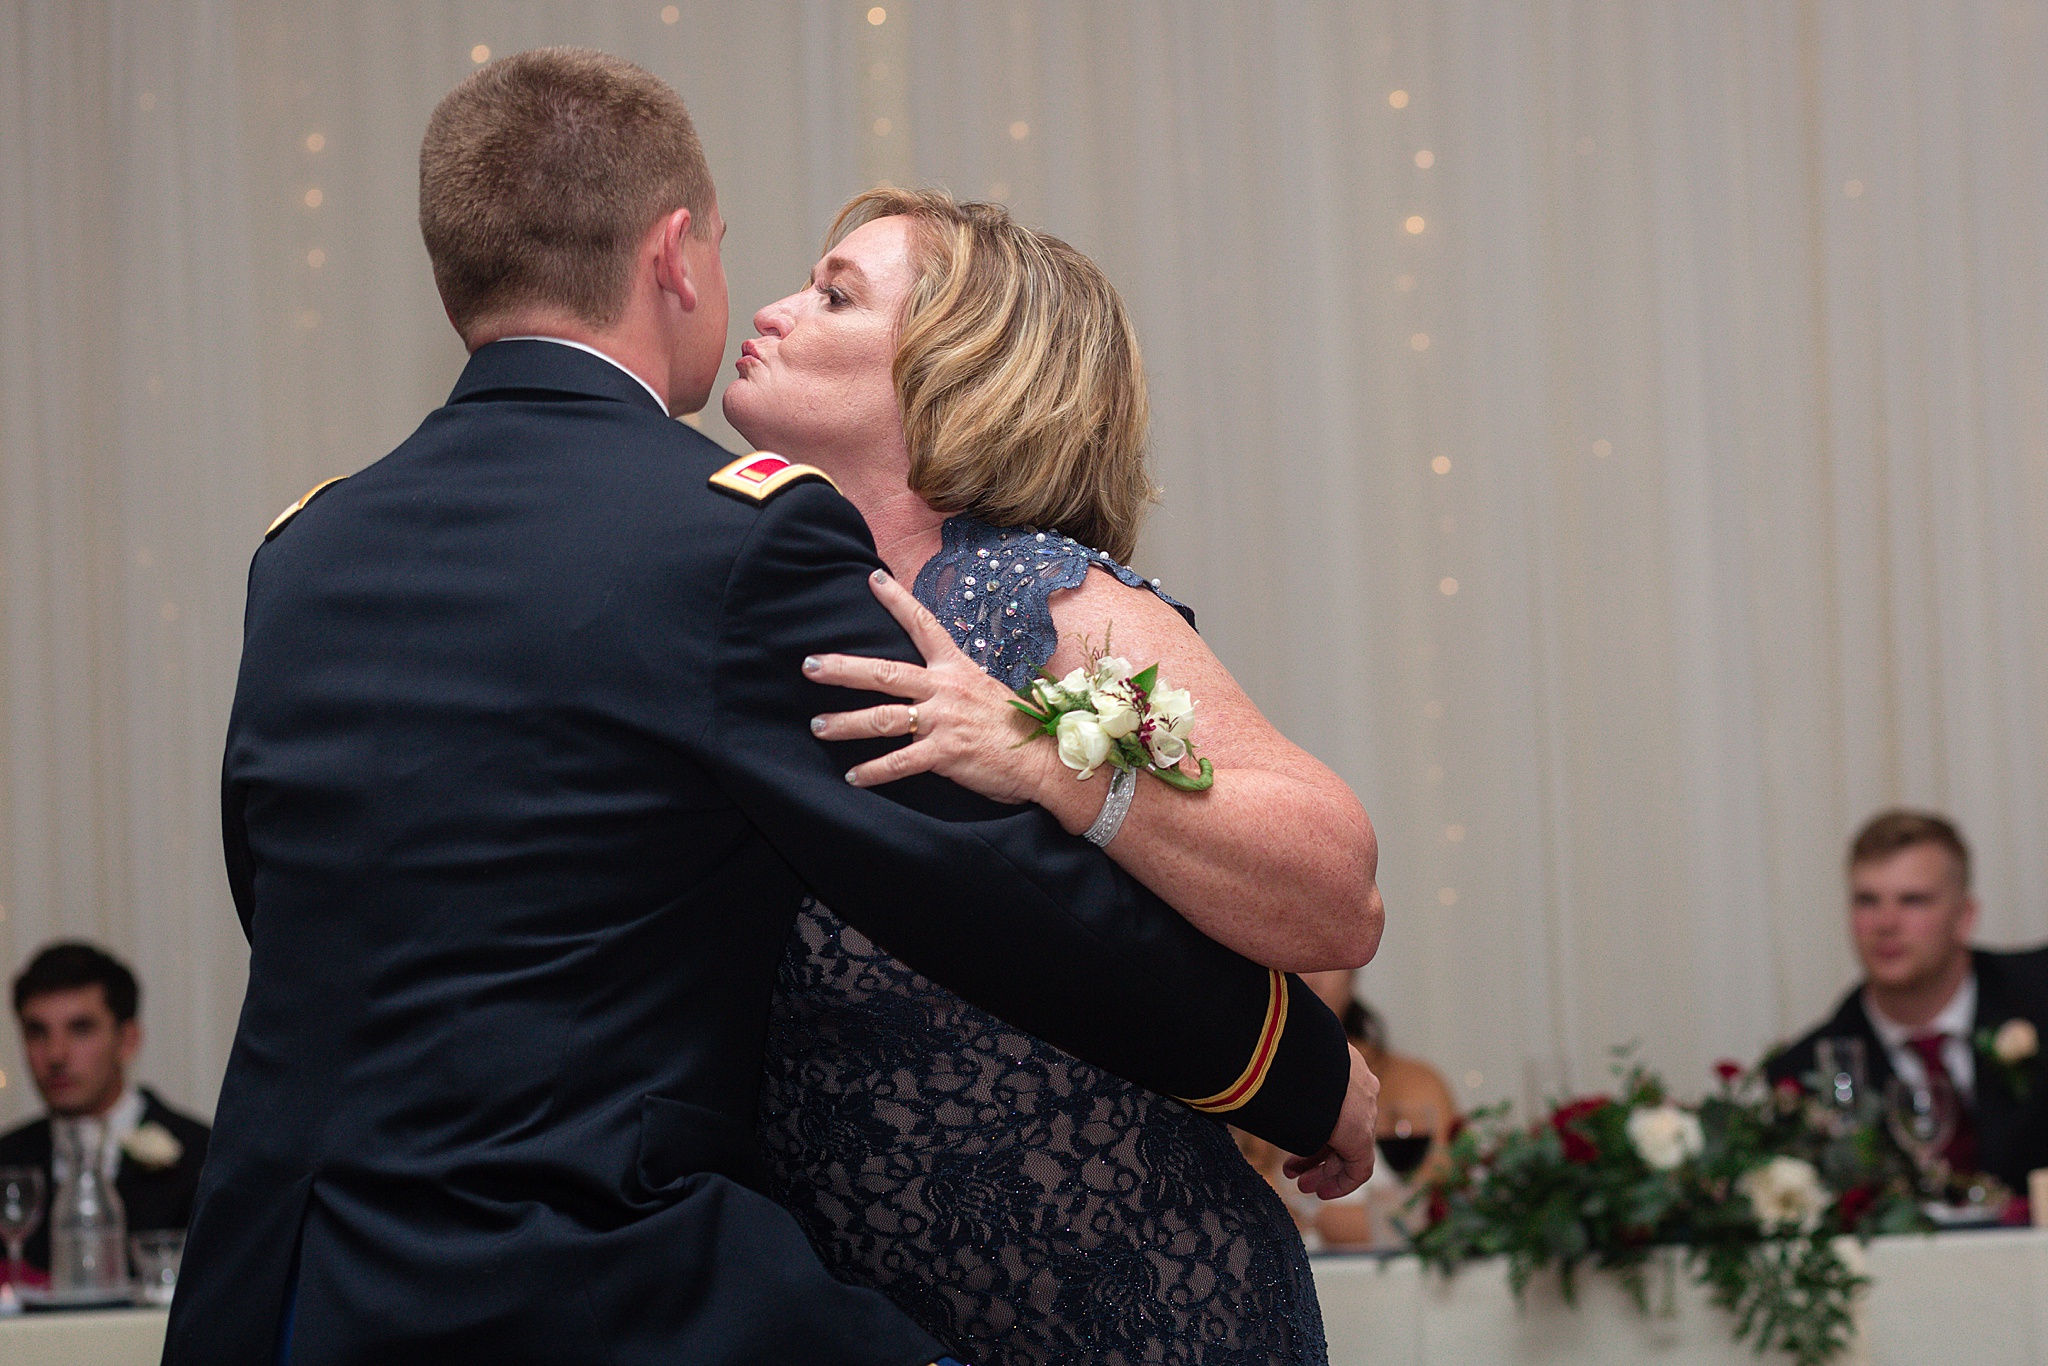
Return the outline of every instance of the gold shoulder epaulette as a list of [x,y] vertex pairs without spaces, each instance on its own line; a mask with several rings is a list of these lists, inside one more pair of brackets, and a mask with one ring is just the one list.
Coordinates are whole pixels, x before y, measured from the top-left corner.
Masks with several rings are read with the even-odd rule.
[[807,480],[820,480],[837,490],[837,486],[825,472],[812,465],[791,462],[783,457],[768,452],[754,452],[729,464],[710,476],[709,482],[712,487],[749,502],[764,503],[785,488]]
[[339,482],[348,476],[339,476],[324,481],[315,486],[299,499],[283,510],[270,525],[263,536],[266,541],[276,535],[294,517],[318,495],[332,485]]

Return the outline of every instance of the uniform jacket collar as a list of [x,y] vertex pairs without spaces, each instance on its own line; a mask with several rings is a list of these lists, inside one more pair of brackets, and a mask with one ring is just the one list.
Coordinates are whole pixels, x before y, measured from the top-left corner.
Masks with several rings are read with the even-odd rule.
[[609,361],[572,347],[545,340],[511,340],[492,343],[474,352],[449,397],[450,404],[498,398],[552,394],[606,399],[630,403],[665,418],[660,405],[638,380]]

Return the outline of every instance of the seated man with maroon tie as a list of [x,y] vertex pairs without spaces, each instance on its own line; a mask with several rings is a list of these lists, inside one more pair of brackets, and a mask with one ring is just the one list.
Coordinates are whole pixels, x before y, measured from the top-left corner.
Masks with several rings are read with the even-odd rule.
[[2048,948],[1999,953],[1970,946],[1979,907],[1971,894],[1969,851],[1955,825],[1937,815],[1891,810],[1870,819],[1851,844],[1848,863],[1851,937],[1867,976],[1830,1019],[1767,1062],[1772,1081],[1803,1080],[1815,1070],[1817,1043],[1825,1038],[1861,1039],[1871,1088],[1880,1093],[1894,1075],[1920,1086],[1931,1076],[1954,1087],[1961,1120],[1941,1155],[1957,1173],[1985,1172],[2025,1195],[2028,1171],[2048,1166],[2048,1077],[2040,1058],[2040,1033],[2048,1027]]

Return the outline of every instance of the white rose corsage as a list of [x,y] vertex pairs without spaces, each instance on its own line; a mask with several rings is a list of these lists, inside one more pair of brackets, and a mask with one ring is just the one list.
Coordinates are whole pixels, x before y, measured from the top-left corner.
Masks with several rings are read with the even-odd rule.
[[1996,1030],[1980,1029],[1975,1038],[1976,1052],[2002,1070],[2016,1099],[2024,1101],[2030,1097],[2034,1061],[2039,1053],[2039,1034],[2031,1021],[2023,1017],[2016,1017],[2008,1020]]
[[163,1170],[174,1166],[183,1155],[183,1144],[166,1128],[157,1122],[145,1122],[121,1139],[120,1146],[127,1158],[143,1168],[150,1170]]
[[[1044,671],[1011,704],[1037,724],[1035,733],[1055,738],[1061,760],[1085,781],[1104,763],[1121,770],[1146,772],[1175,788],[1198,792],[1213,786],[1213,764],[1196,755],[1192,741],[1194,700],[1186,690],[1166,686],[1158,664],[1136,671],[1126,658],[1091,651],[1087,665],[1059,679]],[[1177,766],[1194,758],[1199,774],[1191,776]]]

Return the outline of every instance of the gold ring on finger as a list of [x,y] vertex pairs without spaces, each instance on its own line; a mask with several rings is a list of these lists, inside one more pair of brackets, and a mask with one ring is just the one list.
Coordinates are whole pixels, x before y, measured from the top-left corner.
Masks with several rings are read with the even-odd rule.
[[919,719],[918,710],[915,705],[907,706],[908,719],[908,733],[914,736],[918,733]]

